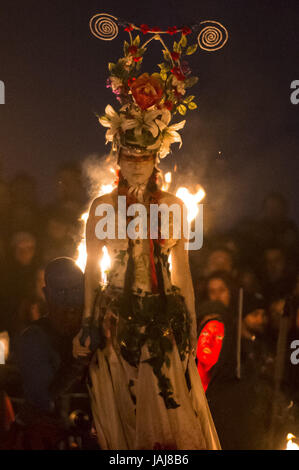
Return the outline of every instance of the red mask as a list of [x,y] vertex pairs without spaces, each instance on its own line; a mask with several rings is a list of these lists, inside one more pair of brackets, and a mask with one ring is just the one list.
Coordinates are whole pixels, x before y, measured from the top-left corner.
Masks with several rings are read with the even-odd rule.
[[224,325],[221,321],[213,320],[207,323],[202,330],[199,337],[197,347],[198,370],[202,380],[204,388],[206,389],[209,383],[208,372],[217,362],[221,351],[224,334]]

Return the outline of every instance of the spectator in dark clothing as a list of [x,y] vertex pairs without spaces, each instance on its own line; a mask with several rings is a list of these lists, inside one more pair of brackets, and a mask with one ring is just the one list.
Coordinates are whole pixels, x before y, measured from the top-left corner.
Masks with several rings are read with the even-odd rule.
[[198,305],[206,300],[213,301],[220,301],[231,313],[234,317],[236,310],[236,304],[237,290],[234,281],[228,273],[221,271],[217,271],[219,272],[215,272],[206,279],[203,285],[202,296],[197,299],[197,312],[198,310]]
[[[236,327],[231,325],[225,336],[227,348],[222,350],[217,365],[219,376],[215,371],[215,379],[211,381],[207,390],[207,396],[214,421],[223,449],[240,450],[259,449],[266,448],[266,433],[270,418],[271,388],[271,379],[268,372],[273,366],[273,357],[269,356],[260,338],[265,326],[265,302],[261,296],[253,296],[245,295],[244,300],[241,354],[241,379],[236,379]],[[221,366],[224,359],[226,367]]]
[[3,308],[2,306],[3,322],[5,327],[13,337],[14,336],[18,312],[23,299],[29,297],[33,291],[35,280],[35,275],[38,263],[36,252],[36,239],[32,234],[25,232],[17,232],[13,237],[11,242],[12,248],[12,254],[5,267],[5,277],[1,286],[2,290]]
[[18,346],[18,354],[21,372],[24,379],[24,389],[26,401],[43,410],[50,411],[53,404],[51,399],[49,387],[59,366],[68,362],[72,359],[72,339],[79,330],[81,325],[81,318],[83,306],[84,277],[82,271],[75,265],[74,261],[68,258],[58,258],[50,263],[46,269],[45,279],[46,283],[45,292],[49,310],[48,316],[34,323],[21,334]]
[[78,375],[82,374],[82,365],[78,368],[72,356],[72,340],[74,336],[80,329],[84,298],[84,276],[80,269],[75,265],[74,261],[68,258],[58,258],[47,266],[45,276],[45,293],[49,310],[49,315],[39,320],[24,330],[18,341],[17,352],[18,363],[22,378],[26,403],[19,415],[19,419],[24,423],[26,429],[39,428],[43,433],[44,425],[59,429],[59,421],[56,422],[55,398],[57,397],[57,390],[53,391],[53,382],[63,383],[71,369],[72,372],[71,381],[63,385],[66,390],[78,379]]
[[83,212],[86,212],[88,204],[88,199],[83,181],[83,177],[81,169],[79,165],[72,162],[62,165],[56,174],[56,184],[57,194],[56,201],[49,207],[50,211],[54,210],[54,212],[59,210],[63,212],[65,216],[75,221],[79,219]]
[[266,299],[270,301],[277,295],[284,297],[291,293],[294,288],[295,282],[294,274],[292,272],[285,253],[279,246],[265,248],[263,259],[262,257],[261,276],[262,291]]
[[76,253],[76,247],[79,243],[79,236],[77,240],[71,235],[71,228],[75,223],[70,216],[65,214],[62,210],[56,210],[47,215],[47,219],[45,222],[45,230],[42,243],[43,263],[45,264],[58,257],[73,257]]

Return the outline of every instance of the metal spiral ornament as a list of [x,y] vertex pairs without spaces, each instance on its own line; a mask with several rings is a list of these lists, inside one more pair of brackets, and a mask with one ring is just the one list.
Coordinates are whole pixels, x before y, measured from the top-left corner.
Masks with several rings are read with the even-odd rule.
[[118,36],[119,30],[117,22],[117,18],[111,15],[103,13],[101,13],[92,17],[90,21],[90,29],[93,35],[99,39],[108,41],[113,39]]
[[228,40],[228,32],[226,28],[222,24],[218,22],[209,20],[210,21],[204,21],[199,24],[203,26],[198,36],[198,43],[201,49],[208,51],[215,51],[221,49],[225,45]]

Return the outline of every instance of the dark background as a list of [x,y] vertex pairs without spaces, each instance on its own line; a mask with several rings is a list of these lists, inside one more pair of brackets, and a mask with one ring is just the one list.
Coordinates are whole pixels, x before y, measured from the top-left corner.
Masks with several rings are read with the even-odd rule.
[[[226,47],[215,53],[198,52],[190,58],[193,73],[200,77],[199,83],[193,88],[200,109],[188,113],[186,128],[183,132],[183,146],[166,164],[170,169],[177,161],[181,175],[180,184],[202,183],[209,193],[206,202],[215,208],[214,213],[220,225],[229,224],[241,216],[258,214],[263,197],[269,190],[278,190],[284,193],[290,202],[291,214],[299,221],[298,207],[299,196],[298,179],[299,107],[290,103],[290,83],[299,78],[299,0],[228,0],[142,1],[48,0],[0,0],[0,79],[6,84],[6,104],[0,107],[0,157],[1,171],[7,179],[22,169],[28,171],[38,178],[41,199],[48,202],[53,196],[53,180],[56,168],[62,163],[71,160],[82,161],[93,152],[103,156],[107,149],[104,144],[104,128],[98,125],[94,112],[103,113],[106,104],[118,105],[109,89],[105,88],[108,61],[115,61],[122,55],[122,43],[128,34],[121,31],[119,37],[112,42],[96,40],[90,33],[88,23],[93,14],[105,12],[138,24],[146,23],[152,26],[178,26],[202,20],[213,19],[221,22],[229,29],[230,38]],[[161,61],[159,44],[154,44],[150,58],[146,58],[144,71],[153,72],[152,65]]]

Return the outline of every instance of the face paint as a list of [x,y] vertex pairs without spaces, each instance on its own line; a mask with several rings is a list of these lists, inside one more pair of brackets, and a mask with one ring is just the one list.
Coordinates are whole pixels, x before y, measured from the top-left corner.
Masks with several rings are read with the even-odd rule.
[[153,171],[155,164],[155,159],[154,154],[149,155],[145,154],[134,154],[133,152],[127,153],[122,150],[120,156],[119,164],[123,177],[128,181],[129,185],[136,186],[142,184],[146,184],[150,177]]
[[198,360],[206,371],[210,370],[217,362],[219,358],[220,353],[224,336],[224,324],[216,320],[213,320],[208,322],[202,330],[199,337],[198,341],[197,350],[197,358]]

